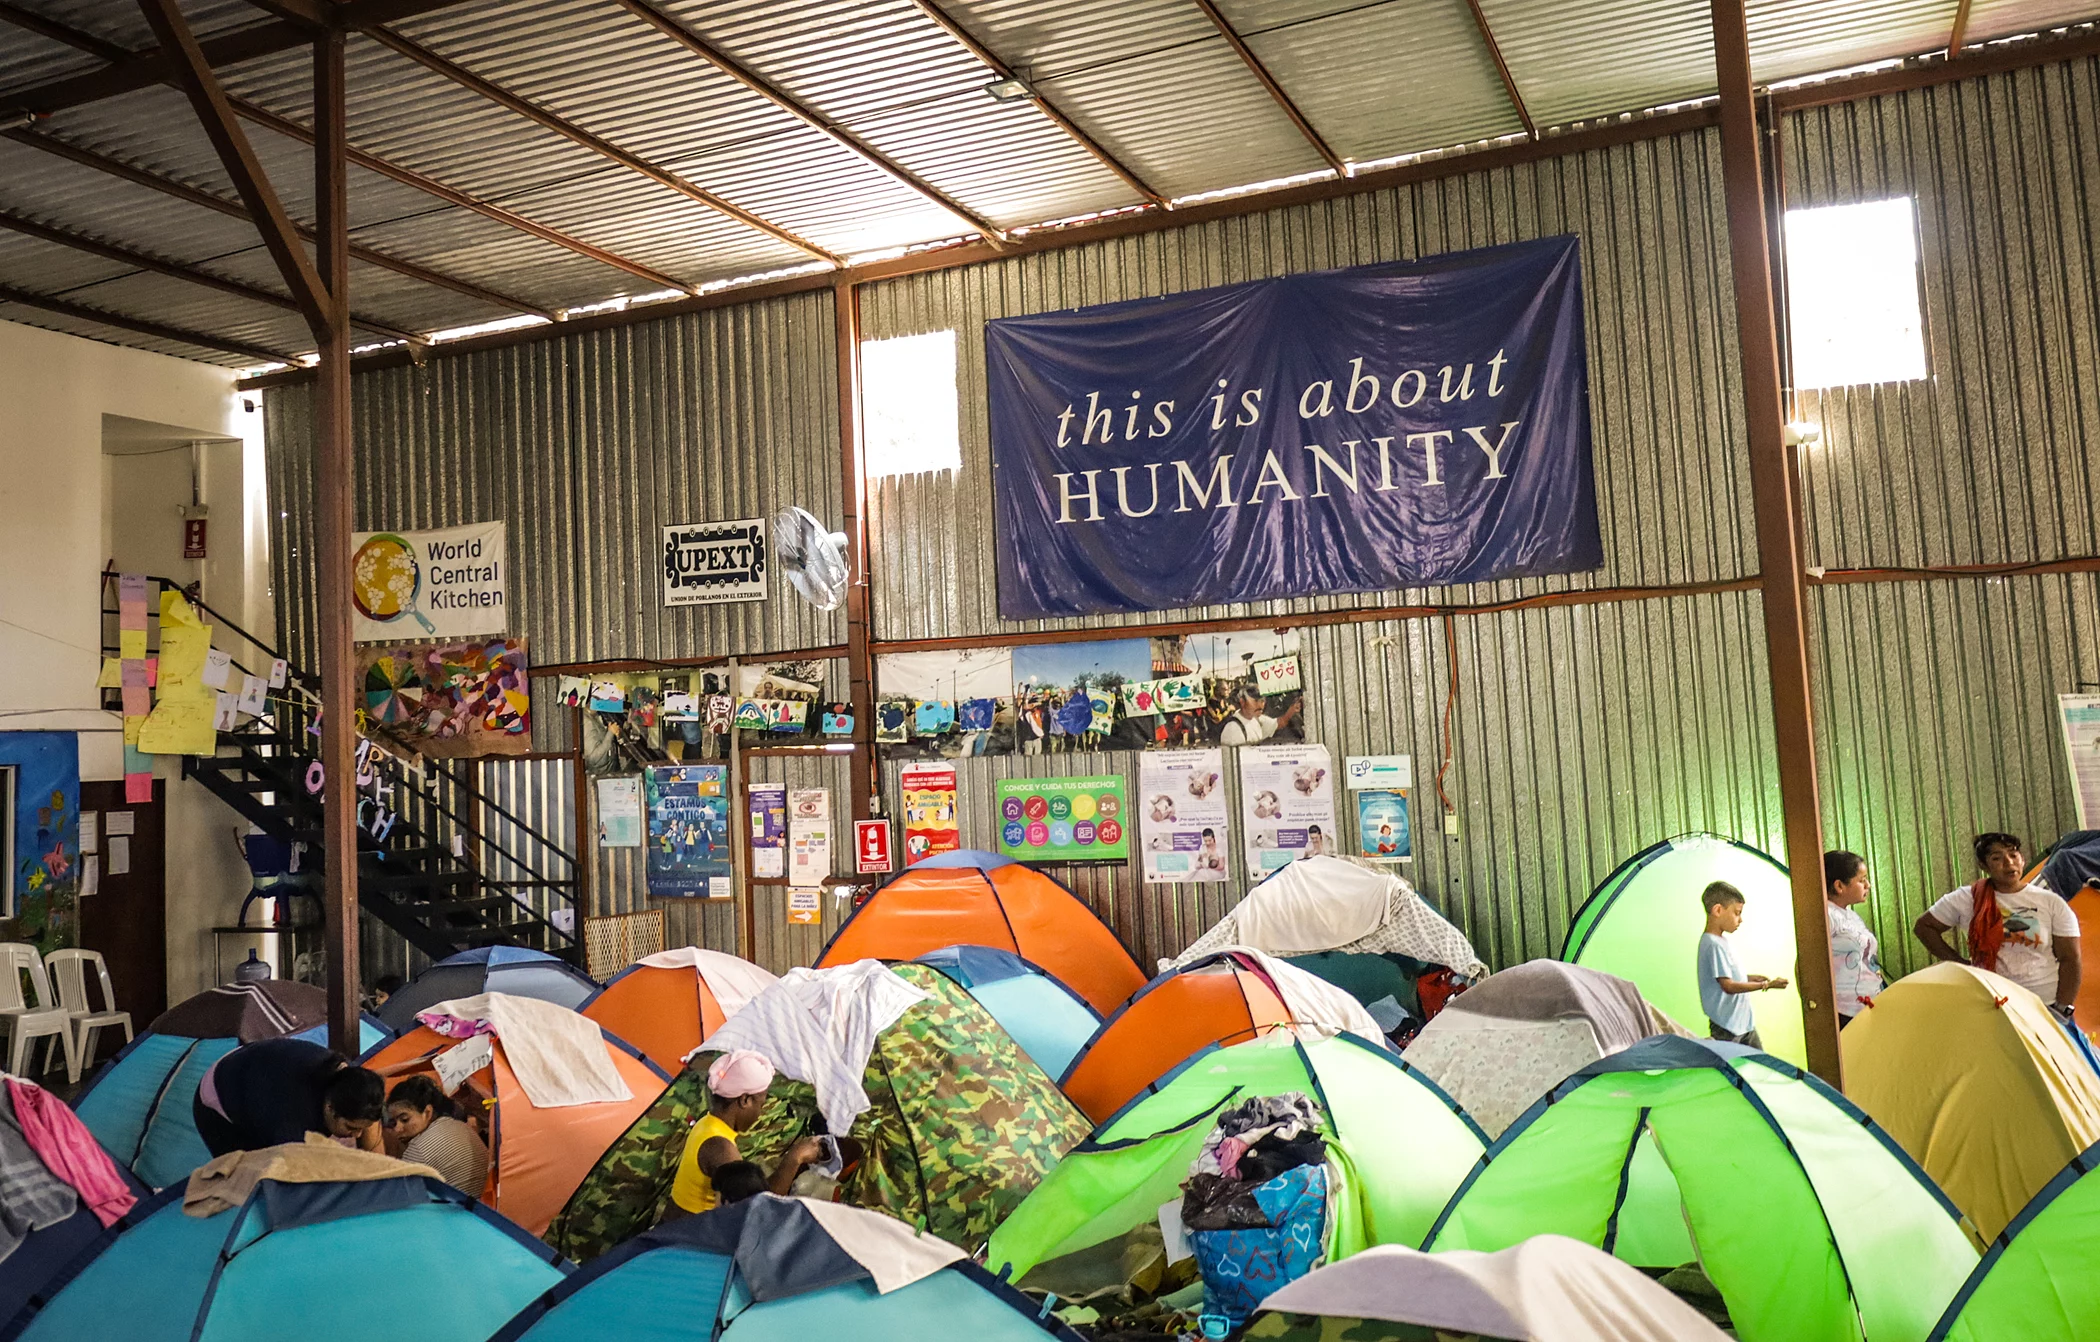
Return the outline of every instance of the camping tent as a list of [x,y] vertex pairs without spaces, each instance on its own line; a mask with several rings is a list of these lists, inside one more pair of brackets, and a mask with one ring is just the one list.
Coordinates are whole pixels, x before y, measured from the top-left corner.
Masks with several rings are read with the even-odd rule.
[[1488,969],[1462,932],[1439,915],[1405,880],[1385,869],[1346,859],[1321,856],[1290,863],[1256,884],[1239,903],[1173,961],[1184,965],[1229,946],[1244,946],[1283,958],[1315,956],[1327,952],[1404,956],[1427,964],[1442,965],[1465,977],[1483,977]]
[[816,963],[819,968],[848,964],[862,959],[911,960],[931,950],[960,945],[984,945],[1014,952],[1053,975],[1102,1013],[1113,1011],[1144,985],[1145,975],[1111,930],[1077,896],[1046,874],[997,855],[965,849],[922,860],[884,885],[840,927]]
[[1932,1333],[1930,1342],[2088,1342],[2100,1320],[2100,1277],[2093,1265],[2100,1260],[2100,1174],[2100,1145],[2086,1149],[2041,1190],[1992,1245]]
[[2073,1157],[2100,1140],[2100,1070],[2034,995],[1994,974],[1961,964],[1941,962],[1890,985],[1841,1035],[1847,1096],[1910,1153],[1973,1223],[1984,1242],[1994,1238]]
[[1559,1235],[1541,1235],[1494,1254],[1460,1250],[1428,1255],[1401,1245],[1377,1246],[1344,1261],[1321,1267],[1271,1294],[1245,1336],[1267,1342],[1309,1342],[1341,1334],[1367,1342],[1382,1330],[1361,1328],[1362,1322],[1388,1322],[1524,1342],[1722,1342],[1724,1335],[1694,1309],[1647,1276],[1591,1246]]
[[688,946],[645,958],[614,976],[576,1009],[616,1036],[631,1043],[668,1075],[676,1075],[685,1058],[763,983],[774,979],[768,971],[725,953]]
[[1497,1141],[1447,1207],[1422,1248],[1501,1250],[1539,1233],[1563,1234],[1600,1247],[1639,1267],[1675,1268],[1696,1261],[1725,1303],[1737,1334],[1747,1342],[1920,1342],[1977,1260],[1955,1209],[1900,1148],[1836,1092],[1791,1065],[1739,1046],[1664,1036],[1594,1062],[1543,1098]]
[[[469,1078],[454,1099],[483,1104],[491,1167],[483,1200],[534,1235],[541,1234],[602,1153],[659,1097],[670,1077],[629,1044],[607,1032],[601,1032],[607,1056],[632,1094],[630,1099],[542,1108],[535,1105],[518,1081],[500,1038],[493,1043],[491,1063]],[[411,1074],[434,1074],[432,1059],[460,1042],[420,1025],[367,1058],[364,1064],[386,1076],[390,1088]]]
[[[113,1157],[151,1188],[162,1187],[180,1180],[211,1157],[193,1123],[192,1105],[198,1084],[211,1065],[242,1043],[288,1035],[326,1045],[328,1033],[325,992],[311,985],[281,980],[213,988],[169,1009],[98,1071],[73,1104],[83,1123]],[[387,1040],[387,1031],[368,1014],[361,1020],[361,1043],[367,1050]]]
[[380,1018],[392,1030],[403,1033],[415,1027],[417,1014],[443,1002],[493,992],[535,998],[573,1009],[578,1008],[598,990],[597,982],[570,964],[544,951],[508,946],[490,946],[463,951],[430,965],[412,981],[390,995],[377,1011]]
[[[1240,1043],[1301,1022],[1331,1032],[1356,1023],[1308,1008],[1293,990],[1313,979],[1290,964],[1242,952],[1217,952],[1164,972],[1101,1026],[1060,1077],[1060,1087],[1094,1123],[1103,1122],[1193,1056],[1209,1048]],[[1366,1018],[1359,1029],[1373,1042],[1383,1042],[1376,1025]],[[1356,1010],[1354,1000],[1325,988]]]
[[1791,888],[1786,867],[1754,848],[1710,834],[1691,834],[1651,846],[1624,863],[1601,883],[1577,912],[1560,958],[1633,981],[1648,1001],[1693,1032],[1704,1035],[1708,1027],[1697,989],[1696,955],[1705,919],[1700,894],[1715,879],[1732,883],[1745,894],[1745,922],[1732,938],[1745,971],[1790,979],[1790,987],[1754,996],[1757,1025],[1764,1050],[1801,1066],[1806,1060],[1801,1004],[1793,981],[1796,961]]
[[891,1218],[835,1204],[763,1195],[655,1229],[575,1274],[519,1314],[490,1342],[594,1342],[606,1338],[690,1339],[694,1342],[804,1342],[816,1336],[867,1342],[917,1342],[938,1328],[982,1342],[1079,1342],[1071,1332],[1032,1301],[992,1278],[947,1243],[917,1234]]
[[[42,1298],[47,1284],[105,1233],[98,1215],[81,1200],[75,1180],[53,1170],[54,1177],[76,1189],[71,1212],[48,1224],[36,1224],[36,1218],[23,1216],[19,1194],[11,1188],[9,1221],[19,1233],[25,1220],[31,1222],[28,1230],[0,1260],[0,1327],[34,1297]],[[112,1168],[134,1199],[145,1200],[152,1193],[119,1162],[111,1161]],[[7,1086],[0,1085],[0,1122],[19,1128],[13,1098]],[[136,1216],[136,1204],[119,1218],[119,1224],[129,1224]],[[63,1104],[53,1096],[46,1096],[44,1104]],[[19,1189],[19,1174],[7,1182]]]
[[920,955],[916,962],[938,970],[967,991],[1048,1076],[1058,1077],[1101,1024],[1101,1018],[1084,999],[1045,970],[1010,952],[982,946],[954,946]]
[[[893,972],[927,995],[877,1035],[861,1080],[870,1105],[847,1134],[861,1143],[867,1155],[841,1182],[841,1201],[889,1214],[963,1248],[974,1248],[1030,1192],[1056,1162],[1086,1135],[1087,1121],[971,996],[943,974],[922,964],[893,965]],[[652,1226],[666,1202],[686,1136],[707,1108],[706,1069],[716,1055],[703,1051],[600,1159],[548,1232],[548,1241],[574,1261],[587,1261]],[[812,1085],[783,1075],[775,1079],[766,1109],[755,1126],[739,1136],[739,1150],[769,1168],[794,1140],[816,1130],[817,1102]]]
[[1328,1244],[1330,1260],[1375,1243],[1416,1243],[1486,1146],[1483,1134],[1442,1091],[1391,1053],[1347,1035],[1307,1042],[1285,1032],[1204,1053],[1099,1128],[1064,1159],[992,1236],[986,1264],[1019,1280],[1036,1266],[1116,1239],[1154,1221],[1162,1204],[1175,1199],[1219,1112],[1249,1098],[1303,1091],[1321,1107],[1338,1182]]
[[47,1301],[30,1304],[0,1335],[23,1342],[73,1342],[89,1338],[144,1342],[275,1342],[307,1330],[318,1336],[372,1336],[391,1331],[390,1320],[421,1342],[481,1342],[501,1321],[562,1279],[555,1256],[509,1223],[433,1178],[405,1175],[362,1182],[302,1183],[260,1182],[242,1206],[206,1217],[185,1215],[182,1187],[166,1189],[134,1213],[135,1223],[110,1232],[71,1268]]
[[1406,1047],[1404,1059],[1436,1081],[1491,1134],[1500,1134],[1540,1097],[1581,1067],[1657,1034],[1684,1033],[1664,1015],[1647,1004],[1631,982],[1581,966],[1536,959],[1495,973],[1455,998]]

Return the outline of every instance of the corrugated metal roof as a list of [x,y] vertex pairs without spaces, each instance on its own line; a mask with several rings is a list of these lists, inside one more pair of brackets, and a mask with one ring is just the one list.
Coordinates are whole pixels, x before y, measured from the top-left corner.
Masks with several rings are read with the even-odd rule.
[[[641,0],[786,99],[785,107],[619,0],[467,0],[400,24],[399,36],[822,250],[848,256],[953,238],[973,230],[956,208],[1009,229],[1131,205],[1137,197],[1119,167],[1168,197],[1200,196],[1326,171],[1322,158],[1195,3],[1170,0]],[[353,170],[350,195],[358,243],[551,311],[661,289],[661,283],[589,254],[593,247],[691,286],[809,263],[811,252],[628,168],[362,34],[347,48],[352,145],[459,194],[574,237],[567,246],[373,171]],[[1521,125],[1467,7],[1446,0],[1216,0],[1223,17],[1339,158],[1377,162],[1514,133]],[[1709,8],[1699,0],[1479,0],[1527,109],[1541,127],[1705,96],[1713,87]],[[197,262],[271,291],[280,288],[246,223],[53,157],[0,141],[0,206],[158,256]],[[1751,0],[1749,22],[1757,78],[1781,80],[1945,46],[1952,28],[1953,0]],[[155,87],[60,111],[39,129],[65,141],[230,200],[233,190],[181,94]],[[457,326],[503,315],[491,301],[362,264],[354,281],[359,311],[409,330]],[[311,59],[293,48],[221,70],[228,91],[298,125],[310,122]],[[0,20],[0,89],[24,89],[98,68],[94,57]],[[14,0],[43,18],[131,52],[156,45],[136,8],[108,0]],[[293,216],[311,215],[311,153],[301,140],[251,124],[248,134]],[[1967,34],[1971,45],[2081,17],[2063,0],[1977,0]],[[140,319],[249,320],[198,302],[198,286],[101,283],[99,302],[172,302]],[[279,23],[250,0],[183,0],[200,37]],[[1000,104],[986,95],[991,60],[1017,70],[1114,165],[1030,99]],[[104,264],[69,255],[40,268],[45,277],[108,278]],[[36,249],[0,248],[0,273],[21,273]]]

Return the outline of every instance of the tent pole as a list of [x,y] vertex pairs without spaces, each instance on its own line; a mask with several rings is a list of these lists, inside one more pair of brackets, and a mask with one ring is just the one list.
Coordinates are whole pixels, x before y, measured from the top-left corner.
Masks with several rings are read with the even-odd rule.
[[1723,175],[1741,357],[1751,481],[1760,558],[1762,603],[1770,675],[1784,836],[1792,889],[1797,950],[1796,975],[1810,1070],[1833,1086],[1842,1086],[1821,867],[1822,839],[1810,672],[1798,474],[1786,442],[1772,270],[1744,0],[1711,0],[1719,101]]

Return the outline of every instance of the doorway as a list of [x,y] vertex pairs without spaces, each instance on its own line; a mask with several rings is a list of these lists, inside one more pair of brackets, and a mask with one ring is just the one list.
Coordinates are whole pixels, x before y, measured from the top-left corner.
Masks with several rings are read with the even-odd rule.
[[[80,785],[83,837],[92,823],[100,861],[97,891],[78,900],[80,946],[102,953],[116,993],[118,1009],[128,1011],[139,1033],[167,1007],[167,972],[165,840],[165,781],[153,780],[151,803],[127,803],[123,781],[83,781]],[[104,1030],[100,1038],[103,1052],[122,1045],[121,1031]]]

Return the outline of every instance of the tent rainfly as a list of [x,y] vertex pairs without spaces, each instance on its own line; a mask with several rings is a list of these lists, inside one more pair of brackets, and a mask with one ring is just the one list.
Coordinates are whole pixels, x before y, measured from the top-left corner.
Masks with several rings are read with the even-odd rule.
[[1933,1331],[1930,1342],[2087,1342],[2100,1324],[2100,1274],[2093,1267],[2100,1259],[2100,1173],[2100,1144],[2081,1153],[2045,1187],[1995,1241]]

